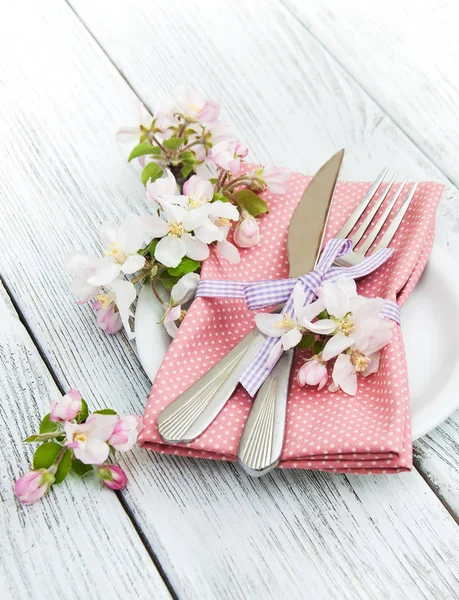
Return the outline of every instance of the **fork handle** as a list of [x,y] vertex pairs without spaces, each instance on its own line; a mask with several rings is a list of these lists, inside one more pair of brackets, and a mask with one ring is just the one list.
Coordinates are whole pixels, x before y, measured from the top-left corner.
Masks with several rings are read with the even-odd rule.
[[157,422],[158,430],[163,440],[169,443],[184,443],[191,442],[202,434],[217,416],[231,396],[236,387],[243,372],[261,348],[265,340],[265,336],[255,327],[250,333],[246,336],[223,358],[160,413]]
[[238,462],[247,473],[254,477],[262,476],[276,467],[280,460],[284,442],[287,404],[290,374],[293,362],[294,350],[293,349],[284,353],[259,390],[255,398],[241,437],[238,449]]

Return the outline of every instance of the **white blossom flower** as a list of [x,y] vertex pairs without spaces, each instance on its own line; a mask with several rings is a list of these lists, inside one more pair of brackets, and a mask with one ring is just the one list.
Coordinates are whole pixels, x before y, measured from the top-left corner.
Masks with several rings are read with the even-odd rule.
[[134,285],[130,282],[124,279],[118,278],[110,283],[106,292],[96,295],[95,298],[98,304],[98,309],[107,310],[111,307],[116,307],[119,316],[130,340],[134,338],[134,333],[131,328],[129,322],[129,318],[134,315],[131,310],[131,306],[136,297],[136,291]]
[[89,284],[88,281],[103,264],[104,259],[92,257],[88,256],[77,251],[72,251],[66,256],[65,263],[65,270],[75,278],[70,285],[71,291],[78,300],[79,305],[85,303],[100,290],[100,285]]
[[147,222],[144,218],[130,213],[119,227],[112,223],[107,223],[102,226],[101,233],[102,240],[106,247],[104,252],[105,256],[96,267],[91,277],[87,281],[89,285],[96,286],[107,285],[115,279],[122,273],[131,274],[141,269],[145,263],[145,257],[137,253],[149,238]]
[[175,337],[178,328],[176,322],[182,320],[184,313],[182,309],[182,305],[187,303],[195,294],[200,278],[198,274],[194,273],[188,273],[181,278],[173,287],[171,291],[171,299],[170,304],[163,318],[163,323],[166,330],[171,337]]
[[[341,276],[336,283],[324,282],[321,287],[319,299],[305,308],[302,314],[301,321],[302,326],[314,333],[331,336],[327,342],[322,353],[323,359],[327,361],[341,353],[355,344],[362,345],[375,334],[379,340],[386,340],[385,345],[391,338],[392,322],[381,317],[380,313],[386,302],[380,298],[370,299],[362,297],[357,294],[355,281]],[[330,318],[311,322],[322,310],[327,310]]]
[[145,129],[150,129],[152,118],[142,103],[139,101],[137,102],[138,118],[139,125],[135,126],[126,126],[119,129],[116,133],[116,138],[119,143],[123,143],[139,141],[139,139]]

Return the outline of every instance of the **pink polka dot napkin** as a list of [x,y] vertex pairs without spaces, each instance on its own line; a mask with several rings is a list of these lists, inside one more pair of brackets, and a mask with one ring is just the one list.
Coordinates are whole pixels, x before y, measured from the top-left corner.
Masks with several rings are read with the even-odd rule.
[[[313,469],[351,473],[393,473],[410,470],[412,466],[412,455],[409,393],[404,348],[400,328],[395,324],[393,340],[382,352],[379,372],[367,378],[359,377],[359,389],[355,398],[340,392],[330,393],[326,387],[320,392],[308,386],[301,388],[296,384],[296,375],[305,358],[305,351],[296,351],[288,405],[286,437],[280,467]],[[144,415],[145,427],[138,440],[144,448],[160,452],[192,457],[235,461],[240,436],[252,404],[250,397],[240,385],[213,424],[194,442],[177,446],[165,444],[157,433],[156,420],[159,413],[239,342],[254,325],[254,315],[246,306],[244,300],[199,298],[194,301],[156,376]],[[434,182],[419,183],[414,199],[391,245],[395,250],[394,255],[377,271],[360,281],[358,293],[371,297],[380,296],[403,304],[416,284],[426,264],[434,239],[435,214],[444,186]],[[235,280],[260,280],[288,277],[288,263],[286,239],[290,218],[310,178],[301,174],[292,174],[290,192],[284,196],[264,193],[271,212],[260,220],[262,243],[255,248],[241,251],[242,259],[238,266],[220,260],[214,253],[204,264],[201,278]],[[327,230],[327,240],[337,232],[371,184],[362,182],[338,182],[331,216]],[[407,185],[398,202],[402,203],[409,189]]]

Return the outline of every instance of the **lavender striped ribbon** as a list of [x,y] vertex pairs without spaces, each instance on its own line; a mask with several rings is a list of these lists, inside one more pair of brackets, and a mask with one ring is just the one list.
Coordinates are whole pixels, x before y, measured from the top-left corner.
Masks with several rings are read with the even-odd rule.
[[[334,238],[327,243],[322,252],[315,269],[307,274],[298,278],[245,282],[217,280],[201,280],[195,297],[237,298],[245,299],[249,308],[255,310],[285,302],[281,314],[287,312],[294,318],[293,301],[291,295],[294,287],[298,281],[302,283],[307,294],[305,305],[316,299],[315,291],[323,281],[336,281],[340,276],[344,275],[349,278],[356,279],[371,273],[384,263],[392,254],[393,250],[386,248],[378,251],[357,265],[349,267],[338,267],[332,266],[335,260],[349,252],[352,245],[350,240]],[[278,342],[278,338],[268,337],[260,351],[241,376],[239,381],[251,396],[254,396],[275,365],[271,364],[267,367],[267,360],[273,346]],[[400,314],[398,305],[394,302],[386,300],[385,308],[381,311],[381,316],[388,318],[400,324]]]

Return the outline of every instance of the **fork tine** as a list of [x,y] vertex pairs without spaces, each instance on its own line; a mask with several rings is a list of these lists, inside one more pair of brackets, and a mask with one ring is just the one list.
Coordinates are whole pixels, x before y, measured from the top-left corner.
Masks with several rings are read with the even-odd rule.
[[352,249],[356,246],[367,230],[371,223],[376,213],[377,212],[387,196],[395,181],[397,173],[395,173],[385,188],[379,199],[374,204],[371,209],[354,235],[350,238],[352,243]]
[[397,214],[392,221],[389,227],[376,247],[375,250],[376,251],[380,249],[388,247],[388,246],[395,234],[413,198],[417,188],[417,183],[414,183],[411,189],[399,210]]
[[366,194],[359,203],[353,212],[335,237],[343,239],[346,237],[353,228],[375,194],[382,182],[388,171],[388,168],[385,168],[375,181]]
[[389,215],[396,203],[407,181],[407,178],[405,178],[394,195],[392,199],[388,204],[380,218],[377,223],[373,228],[359,249],[359,251],[365,255],[368,250],[371,246],[384,225]]

